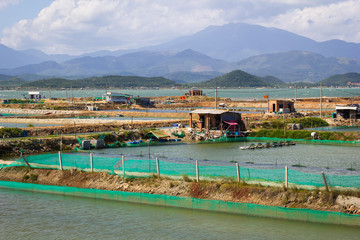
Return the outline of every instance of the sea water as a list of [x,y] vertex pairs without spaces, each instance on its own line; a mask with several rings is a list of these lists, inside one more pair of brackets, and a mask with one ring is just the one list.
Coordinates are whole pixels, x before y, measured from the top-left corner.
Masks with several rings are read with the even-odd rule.
[[[320,88],[298,89],[288,88],[278,89],[274,88],[244,89],[235,88],[233,89],[217,89],[217,97],[229,98],[241,100],[245,100],[264,99],[264,95],[268,95],[270,99],[296,98],[305,98],[320,97]],[[113,89],[112,92],[118,92],[135,96],[144,97],[183,96],[187,93],[189,89],[161,89],[157,90],[153,89]],[[104,90],[94,90],[87,89],[83,90],[73,90],[72,93],[68,90],[49,90],[39,91],[47,98],[70,98],[70,96],[77,97],[103,97],[107,91]],[[360,95],[360,88],[322,88],[322,96],[333,97],[354,97]],[[2,90],[0,93],[0,99],[20,98],[28,97],[28,91]],[[203,92],[206,96],[215,97],[215,89],[203,89]]]

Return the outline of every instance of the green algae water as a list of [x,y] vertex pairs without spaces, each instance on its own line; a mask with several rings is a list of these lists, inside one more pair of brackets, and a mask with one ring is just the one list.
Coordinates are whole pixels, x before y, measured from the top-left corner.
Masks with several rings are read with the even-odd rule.
[[[249,145],[252,143],[256,144],[258,142],[235,142],[231,143],[201,144],[184,144],[174,145],[150,146],[150,155],[153,160],[157,157],[161,160],[185,163],[192,163],[196,160],[200,160],[204,164],[209,165],[214,164],[214,160],[218,164],[234,164],[233,161],[237,161],[242,166],[257,166],[261,165],[265,168],[271,167],[292,166],[300,165],[305,167],[297,168],[293,168],[306,172],[313,170],[319,172],[323,171],[328,172],[332,170],[334,174],[345,174],[347,168],[352,168],[354,174],[359,174],[360,166],[359,156],[360,148],[357,146],[345,146],[302,144],[296,144],[296,146],[286,146],[274,148],[250,150],[240,150],[240,147]],[[95,154],[99,156],[110,154],[119,155],[124,154],[127,159],[148,159],[148,155],[149,151],[148,147],[132,147],[130,148],[118,148],[94,150]]]
[[354,227],[281,220],[240,215],[217,213],[212,212],[126,203],[114,201],[38,193],[4,189],[0,189],[0,215],[1,239],[281,239],[358,239],[360,228]]

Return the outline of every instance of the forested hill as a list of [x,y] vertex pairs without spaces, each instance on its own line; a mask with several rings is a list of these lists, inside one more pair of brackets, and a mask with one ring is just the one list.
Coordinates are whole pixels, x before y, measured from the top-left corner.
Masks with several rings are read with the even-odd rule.
[[224,87],[228,88],[247,87],[263,87],[282,86],[286,84],[280,80],[274,77],[269,76],[265,77],[261,77],[255,76],[240,70],[236,70],[231,72],[204,82],[194,84],[194,86],[201,87]]
[[91,88],[116,88],[139,87],[170,87],[179,86],[180,84],[162,77],[149,77],[127,76],[105,76],[101,77],[84,78],[77,80],[69,80],[61,78],[57,78],[45,79],[26,83],[21,85],[21,87],[28,88]]
[[337,74],[329,77],[325,79],[320,82],[324,86],[349,86],[353,85],[360,84],[360,75],[359,73],[351,72],[352,73],[341,74]]

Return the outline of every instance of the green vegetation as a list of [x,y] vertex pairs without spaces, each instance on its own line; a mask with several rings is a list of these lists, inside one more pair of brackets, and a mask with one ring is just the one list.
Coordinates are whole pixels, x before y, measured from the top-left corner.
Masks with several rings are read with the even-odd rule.
[[18,128],[0,128],[0,138],[4,138],[5,136],[5,138],[16,137],[20,137],[24,136],[24,131],[22,129]]
[[289,123],[301,123],[305,128],[312,127],[325,127],[330,125],[324,120],[320,118],[313,117],[309,117],[307,118],[300,118],[286,119],[286,122]]
[[254,127],[258,127],[268,129],[284,129],[285,126],[286,128],[288,124],[302,124],[303,128],[320,127],[324,127],[329,125],[326,121],[320,118],[312,117],[309,117],[305,118],[295,118],[285,119],[285,121],[282,119],[276,119],[269,121],[258,123],[254,122],[252,126],[252,128]]
[[168,87],[179,86],[180,84],[162,77],[149,77],[127,76],[104,76],[102,77],[97,77],[87,78],[76,80],[70,80],[59,78],[44,79],[32,82],[29,82],[21,85],[21,87],[26,88],[83,88],[116,88],[139,87]]
[[350,72],[352,73],[340,74],[334,75],[327,78],[320,82],[324,86],[347,86],[349,82],[352,83],[360,83],[360,73]]
[[[301,130],[288,130],[284,131],[283,129],[265,129],[263,130],[255,131],[250,133],[248,137],[258,137],[279,138],[304,139],[310,140],[311,139],[311,132],[313,131]],[[318,132],[319,136],[320,136],[320,140],[332,140],[351,141],[355,140],[356,136],[355,137],[352,133],[346,134],[342,132]]]
[[25,81],[21,79],[11,76],[0,74],[0,86],[3,87],[16,87],[24,83],[25,83]]
[[274,77],[266,76],[268,77],[258,77],[245,72],[240,70],[236,70],[231,72],[204,82],[199,83],[193,85],[199,87],[269,87],[273,86],[286,85],[285,83],[278,79]]

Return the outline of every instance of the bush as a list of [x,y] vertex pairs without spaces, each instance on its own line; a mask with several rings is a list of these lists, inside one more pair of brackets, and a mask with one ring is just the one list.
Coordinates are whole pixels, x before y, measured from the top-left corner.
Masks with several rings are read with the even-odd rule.
[[1,128],[0,131],[0,138],[7,137],[19,137],[23,136],[23,130],[19,128]]
[[324,120],[320,118],[312,117],[306,117],[308,118],[304,118],[288,119],[287,122],[290,123],[301,123],[305,128],[314,127],[322,127],[329,126],[329,124]]

